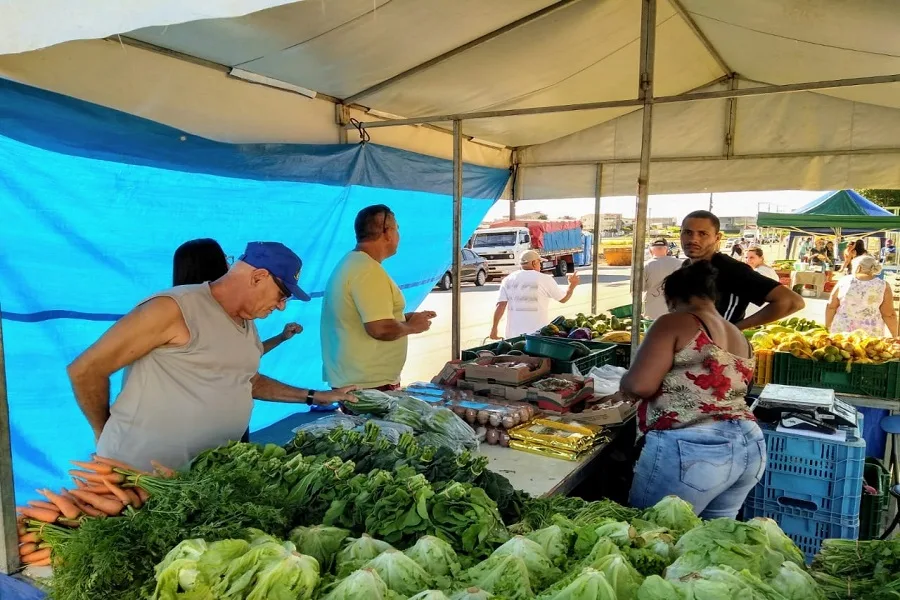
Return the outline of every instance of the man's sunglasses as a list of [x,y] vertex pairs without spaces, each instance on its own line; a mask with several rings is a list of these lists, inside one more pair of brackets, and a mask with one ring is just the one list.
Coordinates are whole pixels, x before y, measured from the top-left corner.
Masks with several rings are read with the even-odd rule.
[[292,294],[280,279],[274,276],[273,275],[273,279],[283,296],[283,300],[287,300],[291,298]]

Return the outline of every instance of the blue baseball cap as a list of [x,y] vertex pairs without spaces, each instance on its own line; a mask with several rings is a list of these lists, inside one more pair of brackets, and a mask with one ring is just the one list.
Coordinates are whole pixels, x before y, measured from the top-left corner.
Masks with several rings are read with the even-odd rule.
[[283,244],[276,242],[249,242],[243,255],[239,260],[259,269],[265,269],[274,277],[281,281],[291,294],[295,298],[305,302],[310,300],[310,296],[299,287],[299,278],[302,267],[302,260],[291,250]]

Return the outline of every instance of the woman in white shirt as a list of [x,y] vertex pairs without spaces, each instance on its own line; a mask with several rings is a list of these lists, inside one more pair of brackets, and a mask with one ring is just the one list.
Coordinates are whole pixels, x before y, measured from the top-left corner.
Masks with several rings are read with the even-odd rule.
[[766,264],[765,263],[762,249],[758,247],[751,247],[746,253],[746,263],[756,271],[765,276],[778,282],[779,277],[774,268]]

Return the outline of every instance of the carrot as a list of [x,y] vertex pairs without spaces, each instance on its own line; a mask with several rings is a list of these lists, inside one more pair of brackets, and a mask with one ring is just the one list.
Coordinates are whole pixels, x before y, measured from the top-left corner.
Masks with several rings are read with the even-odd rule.
[[78,507],[80,511],[87,515],[91,517],[100,517],[107,516],[103,512],[92,506],[88,504],[84,504],[76,498],[73,497],[73,503]]
[[105,487],[101,484],[91,484],[84,481],[80,479],[75,479],[76,486],[81,489],[95,493],[101,494],[107,491]]
[[48,556],[48,558],[34,562],[29,565],[30,566],[36,567],[51,566],[51,560]]
[[40,508],[30,507],[16,507],[17,512],[29,518],[48,523],[53,523],[60,517],[60,513],[58,511]]
[[22,556],[22,561],[26,564],[33,564],[41,561],[50,559],[51,551],[50,547],[44,549],[40,549],[27,555]]
[[49,502],[44,501],[40,500],[30,500],[27,505],[37,508],[41,508],[51,510],[60,510],[55,505]]
[[32,553],[38,550],[38,545],[35,543],[24,543],[19,548],[19,552],[20,556],[24,556]]
[[128,495],[131,504],[135,509],[139,509],[143,504],[143,502],[138,495],[133,489],[129,488],[123,488],[123,492]]
[[118,473],[102,474],[78,470],[69,470],[68,473],[73,477],[80,478],[88,482],[100,484],[105,480],[115,483],[120,483],[124,481],[124,476]]
[[103,481],[106,487],[115,497],[118,500],[124,505],[131,505],[131,499],[122,489],[115,485],[107,481]]
[[111,467],[131,472],[139,472],[141,471],[128,464],[117,460],[95,454],[93,455],[93,462],[107,465]]
[[136,486],[133,488],[142,502],[142,503],[146,503],[150,496],[148,492],[144,489],[140,487]]
[[90,504],[94,507],[110,516],[115,516],[122,512],[124,507],[121,502],[109,499],[93,493],[82,490],[72,490],[71,493],[83,503]]
[[109,474],[113,472],[113,468],[109,465],[103,463],[74,461],[69,461],[84,470],[100,474]]
[[161,464],[154,460],[151,460],[150,462],[156,472],[160,474],[163,477],[167,478],[171,478],[175,476],[175,470],[165,466]]
[[28,532],[27,531],[24,525],[20,522],[17,525],[17,531],[19,535],[24,535]]
[[35,532],[27,532],[19,536],[19,544],[33,543],[37,543],[39,540],[38,534]]
[[[73,519],[78,517],[80,513],[79,509],[69,500],[62,495],[59,495],[47,489],[37,490],[55,505],[55,506],[66,518]],[[67,490],[64,488],[61,489],[62,494],[66,494]]]

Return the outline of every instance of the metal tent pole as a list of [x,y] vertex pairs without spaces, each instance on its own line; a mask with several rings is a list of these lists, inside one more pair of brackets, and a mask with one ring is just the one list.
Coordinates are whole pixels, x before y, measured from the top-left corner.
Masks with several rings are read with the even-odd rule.
[[647,223],[652,129],[653,81],[656,23],[656,0],[642,0],[642,8],[639,95],[643,103],[641,153],[634,230],[632,266],[632,311],[633,315],[632,338],[632,358],[636,353],[640,342],[644,261],[644,251]]
[[19,565],[18,540],[15,506],[14,481],[12,463],[10,436],[10,425],[2,329],[2,318],[0,318],[0,538],[0,573],[12,573],[18,569]]
[[452,228],[453,234],[452,285],[452,307],[451,311],[452,347],[452,356],[454,360],[459,358],[461,353],[461,267],[460,263],[461,253],[461,229],[463,189],[462,180],[462,122],[454,119],[453,124],[453,223]]
[[601,206],[602,170],[604,165],[598,164],[596,168],[594,230],[593,246],[592,269],[592,281],[591,314],[597,314],[598,296],[598,264],[602,222],[600,210]]

